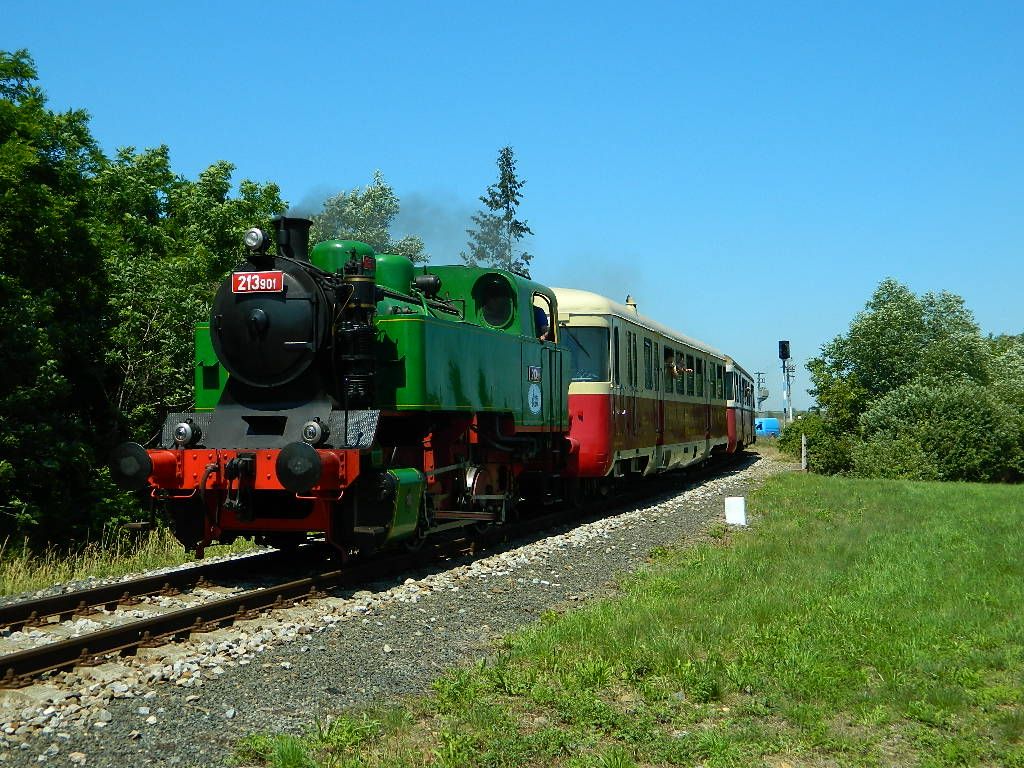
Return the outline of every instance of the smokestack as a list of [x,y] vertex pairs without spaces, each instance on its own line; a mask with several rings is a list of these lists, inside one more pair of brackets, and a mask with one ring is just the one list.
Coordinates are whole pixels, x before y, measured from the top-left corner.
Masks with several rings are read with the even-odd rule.
[[637,305],[635,301],[631,295],[627,295],[626,300],[626,306],[633,310],[635,314],[638,312]]
[[308,245],[309,239],[309,232],[313,222],[305,218],[279,216],[273,219],[278,249],[278,253],[300,261],[309,261]]

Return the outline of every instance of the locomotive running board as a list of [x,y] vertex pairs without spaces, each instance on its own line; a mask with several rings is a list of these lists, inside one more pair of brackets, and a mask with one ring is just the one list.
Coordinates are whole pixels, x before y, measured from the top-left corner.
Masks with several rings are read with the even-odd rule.
[[[191,420],[202,436],[195,448],[265,449],[283,447],[286,443],[300,441],[302,427],[309,419],[318,418],[327,424],[329,439],[320,447],[363,450],[371,447],[377,432],[380,415],[380,410],[331,410],[330,404],[325,401],[309,403],[293,409],[259,411],[232,403],[220,406],[217,412],[171,412],[164,423],[160,448],[174,448],[173,435],[174,427],[180,422]],[[255,419],[277,419],[280,423],[280,434],[252,434],[250,422]]]

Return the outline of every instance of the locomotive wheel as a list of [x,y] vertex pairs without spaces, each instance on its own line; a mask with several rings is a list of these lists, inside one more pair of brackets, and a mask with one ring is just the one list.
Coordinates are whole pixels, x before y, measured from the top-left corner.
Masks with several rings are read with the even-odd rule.
[[169,518],[175,538],[179,541],[187,552],[191,553],[196,551],[204,537],[206,525],[206,509],[197,495],[189,498],[168,500],[167,509]]
[[404,540],[404,545],[407,551],[414,552],[419,551],[422,547],[427,537],[418,526],[412,535]]

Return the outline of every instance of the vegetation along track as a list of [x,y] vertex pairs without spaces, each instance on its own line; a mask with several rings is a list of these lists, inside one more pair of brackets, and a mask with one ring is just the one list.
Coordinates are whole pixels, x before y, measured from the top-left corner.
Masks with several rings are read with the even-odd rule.
[[[330,590],[347,587],[398,574],[493,542],[496,538],[515,539],[572,521],[583,522],[579,510],[559,509],[548,514],[489,530],[472,540],[456,538],[416,552],[397,552],[330,570],[257,587],[185,607],[144,616],[61,639],[48,639],[40,645],[0,655],[0,687],[21,687],[44,673],[103,661],[110,654],[133,653],[140,647],[160,645],[195,632],[209,631],[239,619],[251,618],[263,610],[284,607],[325,595]],[[168,595],[212,585],[210,581],[285,572],[297,562],[292,553],[274,551],[251,556],[213,563],[32,600],[16,602],[0,608],[0,626],[8,632],[19,627],[51,625],[66,617],[87,614],[111,606],[133,607],[142,596]],[[614,498],[594,505],[585,520],[609,513],[614,506],[663,493],[672,483],[672,476],[640,483]],[[720,463],[713,470],[724,469]]]

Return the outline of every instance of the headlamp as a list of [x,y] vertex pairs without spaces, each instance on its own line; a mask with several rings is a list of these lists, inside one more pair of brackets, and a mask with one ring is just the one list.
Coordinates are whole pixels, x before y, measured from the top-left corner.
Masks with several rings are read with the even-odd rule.
[[252,251],[263,251],[269,246],[269,237],[263,230],[257,227],[253,227],[246,231],[243,238],[245,246]]

